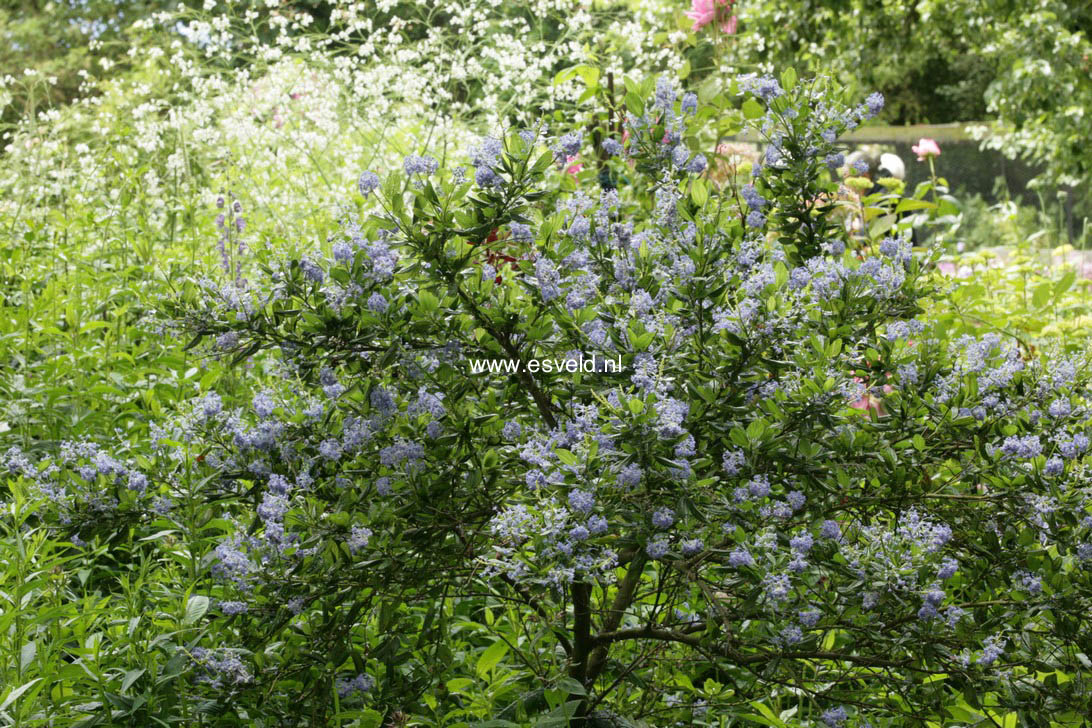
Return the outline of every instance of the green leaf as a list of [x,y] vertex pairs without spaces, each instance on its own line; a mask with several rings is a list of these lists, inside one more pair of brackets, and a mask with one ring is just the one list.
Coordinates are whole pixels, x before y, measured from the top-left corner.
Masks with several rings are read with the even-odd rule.
[[562,677],[557,682],[557,687],[565,692],[569,695],[579,695],[583,696],[587,695],[586,689],[584,687],[581,683],[574,679],[566,677]]
[[25,672],[36,655],[37,651],[37,644],[33,641],[29,641],[22,646],[20,653],[20,669]]
[[1054,294],[1056,298],[1067,291],[1074,283],[1076,279],[1076,273],[1072,270],[1068,270],[1062,278],[1055,283],[1053,288]]
[[555,453],[562,462],[566,465],[574,466],[577,465],[578,461],[574,453],[564,448],[556,448]]
[[40,677],[32,680],[13,690],[0,705],[0,711],[3,711],[23,694],[43,678]]
[[893,214],[889,214],[881,217],[875,220],[870,227],[869,232],[871,237],[875,238],[889,231],[897,221],[897,217]]
[[450,680],[446,683],[447,689],[451,692],[460,692],[473,684],[473,681],[469,678],[455,678]]
[[186,605],[183,621],[183,625],[187,626],[193,624],[202,618],[208,610],[209,606],[209,601],[208,597],[200,595],[190,597]]
[[496,666],[509,650],[508,644],[502,640],[497,640],[480,655],[476,667],[476,671],[479,676],[483,677]]
[[121,692],[124,693],[146,672],[146,669],[142,668],[137,670],[131,670],[126,672],[121,684]]
[[786,92],[791,90],[795,87],[797,80],[797,75],[794,68],[790,67],[781,72],[781,85]]
[[418,293],[418,299],[424,311],[430,313],[436,310],[439,305],[439,299],[429,291],[423,290]]
[[753,99],[747,99],[742,106],[742,110],[746,119],[756,119],[761,117],[765,114],[765,110],[762,105]]
[[909,198],[904,198],[896,205],[895,212],[898,213],[909,211],[925,209],[932,209],[936,207],[935,203],[930,201],[913,199]]
[[708,199],[708,190],[703,180],[699,178],[693,180],[691,187],[691,197],[694,203],[699,207],[703,207]]
[[360,721],[361,728],[379,728],[383,720],[383,715],[374,709],[368,709],[363,712]]
[[1043,283],[1035,287],[1032,298],[1033,307],[1042,308],[1050,301],[1052,293],[1052,286],[1048,283]]
[[756,701],[750,703],[751,706],[760,712],[765,719],[764,721],[759,721],[767,725],[776,726],[779,728],[785,728],[785,723],[767,706],[762,703]]
[[600,71],[598,67],[587,65],[579,65],[574,68],[575,71],[589,88],[596,86],[600,77]]
[[557,73],[553,81],[553,85],[559,85],[575,77],[577,72],[575,67],[564,69]]

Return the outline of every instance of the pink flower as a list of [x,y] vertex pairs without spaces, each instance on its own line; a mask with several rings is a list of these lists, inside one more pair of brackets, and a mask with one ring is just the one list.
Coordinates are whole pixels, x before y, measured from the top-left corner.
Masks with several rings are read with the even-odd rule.
[[[865,390],[860,398],[850,404],[851,408],[862,410],[869,413],[874,413],[879,416],[885,415],[886,413],[882,405],[882,400]],[[892,389],[891,385],[884,385],[883,389],[884,393],[890,393]],[[857,377],[853,377],[855,382],[863,384],[863,380]]]
[[[693,22],[693,30],[698,30],[717,19],[718,10],[717,6],[731,8],[734,0],[692,0],[691,10],[685,13]],[[732,16],[721,23],[721,31],[727,34],[733,34],[736,30],[737,21],[736,16]]]
[[692,0],[691,10],[686,13],[687,17],[691,18],[693,22],[693,29],[697,31],[714,20],[715,14],[714,0]]
[[581,171],[583,166],[582,163],[576,162],[577,157],[575,156],[569,156],[566,161],[570,165],[566,168],[566,172],[571,175],[576,176]]
[[935,140],[922,137],[917,145],[912,146],[912,151],[918,155],[918,161],[924,161],[926,158],[939,156],[941,151]]

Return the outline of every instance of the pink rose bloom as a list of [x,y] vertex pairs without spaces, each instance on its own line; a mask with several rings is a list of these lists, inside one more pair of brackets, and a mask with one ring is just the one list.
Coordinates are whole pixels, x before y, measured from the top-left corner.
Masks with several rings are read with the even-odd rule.
[[[731,7],[731,0],[692,0],[691,10],[685,13],[693,22],[693,30],[697,31],[716,20],[717,12],[717,6],[726,7]],[[727,34],[732,34],[736,31],[737,18],[733,16],[720,25],[722,31]]]
[[935,157],[940,155],[941,151],[935,140],[922,137],[917,145],[912,146],[912,150],[918,157],[918,161],[923,161],[929,157]]
[[566,168],[566,172],[571,175],[576,176],[581,171],[583,166],[582,163],[576,162],[577,157],[575,156],[569,156],[566,161],[570,165]]
[[696,31],[713,21],[716,13],[714,4],[714,0],[692,0],[691,10],[685,13],[693,22],[693,29]]

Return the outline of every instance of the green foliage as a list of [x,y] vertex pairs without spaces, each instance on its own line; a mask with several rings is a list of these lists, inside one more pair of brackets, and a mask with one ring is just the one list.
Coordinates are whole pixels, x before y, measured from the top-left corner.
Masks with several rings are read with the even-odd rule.
[[[984,104],[1018,133],[993,142],[1050,164],[1055,177],[1086,175],[1088,12],[1077,3],[742,3],[738,36],[692,34],[681,4],[592,3],[580,25],[509,2],[468,32],[442,2],[363,6],[359,17],[387,30],[398,17],[411,22],[354,66],[372,36],[322,2],[204,12],[198,5],[141,25],[161,4],[92,2],[20,5],[0,11],[0,66],[4,156],[0,176],[0,524],[0,725],[36,725],[564,725],[596,701],[586,725],[821,725],[820,710],[839,701],[869,703],[891,725],[1080,725],[1087,714],[1087,576],[1063,546],[1034,544],[1021,499],[1045,481],[986,460],[983,447],[1024,425],[1018,418],[935,420],[939,407],[902,392],[867,394],[865,409],[816,407],[843,374],[878,383],[904,361],[927,362],[957,336],[999,332],[1031,362],[1050,349],[1081,353],[1091,320],[1088,282],[1062,243],[1062,226],[1024,209],[956,202],[943,180],[856,197],[839,192],[840,176],[808,163],[759,184],[778,203],[770,237],[791,245],[790,264],[818,252],[812,223],[868,258],[883,237],[918,226],[955,254],[938,260],[968,277],[937,271],[924,256],[907,299],[882,305],[850,292],[782,357],[731,333],[702,334],[703,347],[677,355],[678,326],[628,324],[613,341],[625,354],[625,387],[637,355],[653,353],[692,409],[695,485],[673,481],[678,455],[653,432],[664,398],[630,391],[618,407],[606,402],[598,374],[543,376],[539,393],[518,377],[470,375],[446,361],[427,385],[446,396],[448,432],[429,447],[429,472],[405,478],[394,501],[377,497],[374,451],[344,469],[318,466],[319,483],[285,520],[313,552],[250,594],[211,574],[220,544],[244,527],[261,537],[263,476],[219,456],[232,451],[230,432],[192,429],[196,398],[215,388],[229,411],[269,386],[304,449],[366,410],[373,390],[409,384],[405,350],[419,341],[462,342],[465,355],[565,357],[594,319],[626,320],[624,297],[597,312],[539,300],[530,259],[497,265],[502,281],[481,280],[482,264],[514,249],[475,245],[513,220],[542,223],[534,246],[558,258],[574,251],[558,201],[601,182],[618,185],[629,218],[652,230],[658,188],[676,190],[680,219],[697,224],[699,242],[686,252],[698,279],[667,303],[667,319],[739,302],[739,281],[725,282],[721,265],[748,231],[739,192],[751,169],[660,179],[662,122],[647,136],[639,170],[598,152],[603,137],[620,137],[624,113],[649,111],[654,81],[636,82],[621,70],[668,67],[693,84],[703,103],[682,141],[712,157],[717,143],[768,112],[759,99],[739,97],[722,70],[785,61],[833,73],[852,88],[888,94],[888,121],[980,118]],[[886,523],[895,508],[874,502],[886,493],[901,505],[927,492],[918,475],[932,477],[941,515],[967,534],[983,533],[984,507],[964,482],[993,489],[1008,532],[969,557],[949,596],[988,597],[937,652],[921,652],[934,633],[906,634],[918,594],[864,630],[854,605],[806,637],[807,656],[776,658],[756,576],[733,577],[728,592],[709,592],[708,570],[760,515],[705,545],[710,557],[646,559],[649,509],[669,503],[692,529],[712,528],[731,491],[715,460],[726,447],[853,502],[828,502],[845,519]],[[621,554],[620,568],[588,581],[589,591],[500,581],[486,569],[505,564],[487,530],[497,507],[519,503],[548,512],[525,485],[526,466],[502,426],[536,417],[542,396],[556,418],[592,404],[625,425],[625,455],[655,474],[656,487],[612,501],[622,526],[601,542]],[[588,123],[593,147],[577,177],[552,172],[549,155],[526,160],[527,189],[490,192],[436,181],[418,189],[397,172],[385,176],[389,215],[357,220],[368,239],[392,220],[407,233],[395,309],[386,317],[336,310],[292,260],[325,260],[342,221],[363,214],[358,201],[342,205],[361,166],[396,170],[405,151],[430,152],[457,167],[471,128],[535,117],[540,108],[563,109],[559,125]],[[205,305],[199,277],[219,277],[215,196],[222,191],[240,198],[247,227],[230,253],[256,291],[276,272],[284,293],[245,323]],[[89,482],[55,456],[64,441],[117,442],[112,454],[152,480],[146,498],[102,475]],[[570,652],[584,598],[595,634],[602,635],[614,604],[628,602],[620,630],[658,624],[672,634],[607,636],[606,660],[575,673]],[[148,322],[178,295],[198,332],[251,335],[237,350],[206,353]],[[978,648],[989,629],[1007,633],[1008,682],[960,665],[938,668],[944,649]],[[552,449],[571,486],[607,477],[618,463],[606,449],[581,442]],[[853,322],[900,308],[930,322],[918,348],[881,342]],[[259,685],[215,688],[199,648],[235,649]],[[177,40],[174,23],[224,14],[231,40],[220,52]],[[324,363],[351,387],[317,425],[303,412]],[[70,511],[12,464],[17,444],[37,468],[62,463],[56,481],[80,506]],[[419,94],[423,60],[397,61],[433,37],[450,73]],[[747,398],[756,373],[799,374],[800,390],[786,397]],[[778,265],[761,301],[763,316],[787,316],[789,265]],[[674,285],[649,243],[636,253],[641,283],[654,293]],[[1038,569],[1051,602],[1044,606],[1009,580],[1013,568]],[[340,696],[337,681],[364,673],[378,680],[372,693]],[[327,284],[357,280],[367,263],[361,254],[347,266],[330,265]],[[346,546],[352,525],[373,528],[372,550],[354,556]],[[402,412],[392,437],[418,437],[429,417]],[[812,592],[834,599],[849,573],[835,558],[836,572]],[[1072,537],[1076,487],[1062,498],[1059,533]],[[536,536],[516,555],[536,570],[548,541]],[[798,160],[807,125],[788,127],[790,159]],[[1038,639],[1062,646],[1057,654],[1033,655]],[[231,617],[223,603],[242,599],[251,611]],[[704,623],[671,623],[673,606]],[[80,20],[106,21],[93,42]],[[533,50],[510,56],[513,32]],[[895,666],[851,661],[877,652]],[[812,82],[780,77],[795,94]],[[513,136],[506,160],[522,158]]]
[[806,0],[790,3],[761,0],[740,5],[740,34],[730,39],[716,41],[724,47],[724,61],[736,67],[767,70],[793,64],[833,76],[857,94],[880,90],[888,100],[884,118],[896,124],[996,120],[1002,128],[996,133],[983,132],[989,146],[1045,166],[1049,182],[1074,185],[1087,177],[1092,162],[1087,143],[1092,123],[1086,110],[1092,105],[1092,10],[1087,3],[1050,0],[927,0],[920,2],[852,0]]

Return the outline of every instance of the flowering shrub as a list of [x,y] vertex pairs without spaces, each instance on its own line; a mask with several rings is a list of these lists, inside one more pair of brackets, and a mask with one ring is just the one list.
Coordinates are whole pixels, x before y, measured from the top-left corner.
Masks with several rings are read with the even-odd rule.
[[[67,468],[38,468],[11,452],[20,473],[51,494],[56,515],[83,541],[96,540],[103,524],[79,495],[95,482],[99,500],[124,494],[123,516],[139,522],[165,494],[180,505],[157,509],[198,543],[217,533],[203,559],[217,600],[202,618],[220,624],[216,645],[196,635],[184,652],[203,712],[248,721],[409,720],[597,723],[636,719],[713,725],[760,713],[775,726],[790,717],[804,725],[906,725],[961,691],[961,720],[1016,712],[1076,725],[1089,709],[1085,674],[1092,547],[1087,424],[1088,361],[1029,357],[996,335],[949,337],[943,324],[922,316],[935,251],[914,250],[897,221],[851,234],[839,220],[840,134],[879,111],[882,97],[847,106],[840,90],[821,80],[799,82],[790,71],[780,78],[744,76],[711,104],[739,108],[767,141],[761,160],[715,184],[697,144],[708,113],[667,79],[627,84],[623,134],[605,133],[599,170],[567,172],[570,156],[593,151],[582,132],[552,134],[541,124],[472,144],[462,167],[414,156],[383,176],[367,169],[352,186],[358,208],[327,247],[266,265],[260,276],[187,283],[170,311],[178,327],[234,362],[269,353],[281,382],[234,409],[211,391],[154,433],[154,479],[87,448]],[[468,608],[488,627],[469,679],[450,637],[468,625]],[[622,360],[623,371],[531,371],[530,360],[592,358]],[[512,360],[513,371],[470,371],[470,359]],[[473,680],[490,680],[490,701],[463,697]],[[793,701],[781,719],[764,703],[772,693]],[[867,394],[881,406],[854,407]]]

